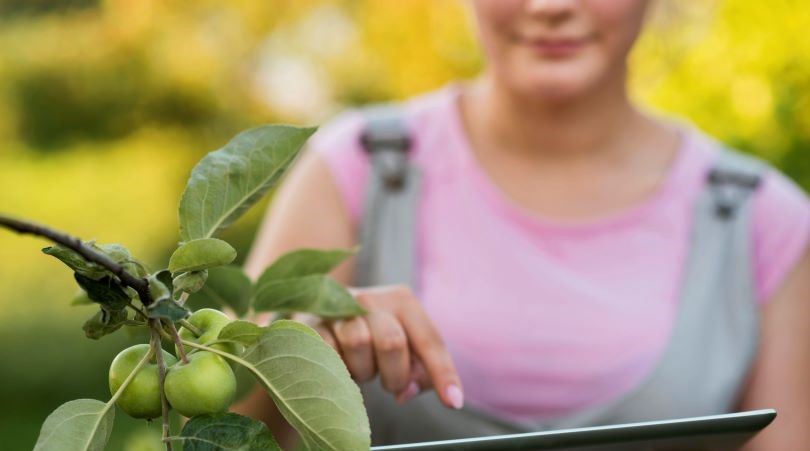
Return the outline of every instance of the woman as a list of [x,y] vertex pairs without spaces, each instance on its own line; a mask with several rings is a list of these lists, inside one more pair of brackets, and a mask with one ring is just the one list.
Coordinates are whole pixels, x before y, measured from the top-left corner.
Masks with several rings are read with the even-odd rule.
[[[370,314],[350,320],[313,324],[339,352],[354,378],[361,383],[378,377],[389,399],[370,389],[366,395],[382,403],[370,411],[373,430],[376,421],[398,430],[388,441],[440,438],[426,435],[437,402],[458,410],[460,430],[476,430],[469,435],[564,425],[587,425],[684,412],[702,412],[772,407],[780,411],[777,421],[749,445],[751,450],[802,449],[810,442],[810,355],[805,344],[810,342],[810,204],[803,193],[775,170],[759,173],[741,215],[750,216],[751,229],[742,228],[753,255],[727,255],[706,271],[695,256],[723,238],[723,231],[695,247],[696,208],[709,190],[706,177],[721,156],[720,146],[696,130],[647,115],[631,103],[626,93],[626,58],[644,22],[648,2],[641,0],[479,0],[471,2],[488,66],[472,83],[454,85],[402,104],[402,114],[414,144],[409,159],[421,172],[417,212],[415,285],[409,288],[387,286],[356,290],[356,296]],[[320,131],[283,186],[253,248],[246,268],[255,275],[280,254],[298,247],[349,248],[358,244],[366,185],[371,176],[369,157],[358,142],[367,121],[361,113],[348,113]],[[704,336],[713,339],[705,348],[730,350],[737,363],[694,370],[723,352],[686,360],[671,348],[700,350]],[[746,340],[735,353],[736,331],[722,338],[712,332],[740,312],[756,320],[744,326]],[[258,391],[237,409],[272,422],[268,399]],[[350,286],[356,278],[354,263],[341,266],[333,275]],[[715,296],[734,302],[735,314],[713,308]],[[672,395],[663,403],[644,393],[653,380],[657,395]],[[742,290],[725,290],[725,282],[743,277]],[[677,379],[682,372],[697,381],[686,385]],[[705,397],[719,400],[715,405],[701,404]],[[436,395],[414,396],[431,388]],[[432,434],[453,428],[445,423]],[[604,416],[611,409],[624,416]]]

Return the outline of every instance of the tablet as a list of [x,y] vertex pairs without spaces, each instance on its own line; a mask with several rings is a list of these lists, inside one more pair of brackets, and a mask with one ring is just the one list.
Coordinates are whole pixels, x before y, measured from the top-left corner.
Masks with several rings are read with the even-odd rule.
[[736,450],[757,433],[771,423],[777,414],[774,409],[766,409],[719,415],[573,429],[483,437],[475,438],[371,447],[372,451],[405,450],[434,451],[511,451],[550,450],[592,451],[701,451],[727,451]]

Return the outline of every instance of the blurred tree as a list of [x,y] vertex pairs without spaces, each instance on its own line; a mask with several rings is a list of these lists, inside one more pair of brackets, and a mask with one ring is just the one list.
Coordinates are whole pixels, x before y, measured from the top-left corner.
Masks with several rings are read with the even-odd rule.
[[7,18],[22,14],[35,14],[63,12],[74,10],[81,10],[97,6],[101,0],[0,0],[0,18],[5,17]]
[[44,149],[64,148],[76,142],[119,139],[150,123],[162,126],[177,126],[188,129],[212,122],[220,113],[220,107],[209,92],[170,84],[150,77],[149,69],[138,56],[126,55],[117,59],[106,61],[102,64],[80,62],[68,67],[58,65],[38,67],[20,75],[11,85],[20,137],[33,148]]
[[21,75],[11,86],[17,112],[20,137],[34,148],[47,148],[64,147],[76,141],[118,138],[132,132],[138,125],[140,104],[147,95],[143,69],[137,62],[124,60],[99,67],[85,67],[79,66],[37,68]]

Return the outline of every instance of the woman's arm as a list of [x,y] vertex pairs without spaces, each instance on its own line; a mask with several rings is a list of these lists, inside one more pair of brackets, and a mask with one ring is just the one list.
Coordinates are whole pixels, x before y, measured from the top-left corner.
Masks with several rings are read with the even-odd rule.
[[810,360],[810,250],[808,250],[801,261],[788,278],[785,284],[764,307],[761,325],[761,341],[757,359],[741,405],[743,410],[774,408],[779,412],[775,422],[756,437],[745,447],[746,451],[792,450],[806,449],[810,444]]
[[[292,250],[305,247],[314,248],[351,248],[356,244],[350,217],[324,159],[313,152],[304,152],[278,191],[263,221],[245,264],[245,271],[255,281],[263,270],[280,255]],[[295,432],[284,420],[263,388],[257,387],[248,397],[233,406],[233,411],[262,420],[269,426],[281,446],[285,449],[293,449],[296,440]],[[337,268],[331,275],[341,282],[346,283],[351,279],[352,265],[351,260]]]

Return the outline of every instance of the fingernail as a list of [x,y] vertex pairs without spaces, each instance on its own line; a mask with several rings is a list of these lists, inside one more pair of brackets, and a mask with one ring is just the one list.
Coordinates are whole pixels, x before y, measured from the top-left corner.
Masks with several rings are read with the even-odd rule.
[[419,385],[415,381],[411,381],[407,388],[398,394],[396,398],[399,403],[403,403],[406,402],[418,394],[420,390]]
[[463,406],[463,394],[460,388],[457,385],[453,384],[446,389],[446,396],[450,403],[453,408],[457,409],[461,409]]

